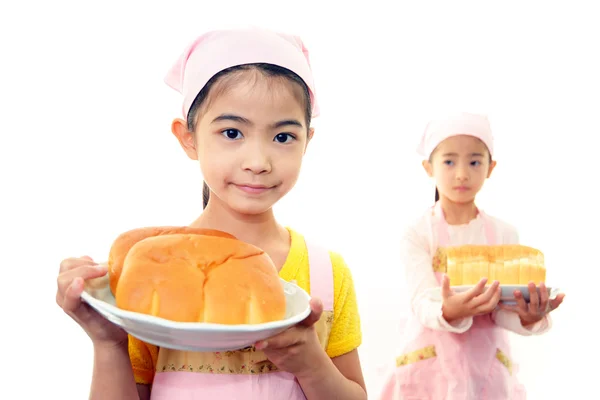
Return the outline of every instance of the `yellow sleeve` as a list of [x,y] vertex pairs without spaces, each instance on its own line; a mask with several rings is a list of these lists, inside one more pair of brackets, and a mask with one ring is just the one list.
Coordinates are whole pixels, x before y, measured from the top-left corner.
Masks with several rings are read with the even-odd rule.
[[135,381],[138,384],[151,384],[153,380],[158,356],[158,347],[146,343],[130,335],[129,336],[128,349],[134,375]]
[[333,266],[334,280],[334,316],[333,323],[326,352],[331,358],[343,355],[359,347],[362,342],[362,334],[355,290],[351,273],[342,257],[338,254],[334,253],[330,253]]

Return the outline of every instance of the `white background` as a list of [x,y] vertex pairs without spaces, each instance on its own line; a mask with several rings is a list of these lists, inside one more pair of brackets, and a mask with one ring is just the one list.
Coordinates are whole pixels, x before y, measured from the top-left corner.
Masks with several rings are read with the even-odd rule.
[[568,294],[562,307],[554,314],[555,328],[543,337],[513,339],[514,351],[521,365],[520,378],[526,385],[531,399],[561,399],[575,391],[592,391],[596,374],[582,363],[596,362],[599,352],[589,323],[596,319],[599,221],[597,188],[600,81],[598,12],[571,1],[560,7],[544,2],[446,2],[363,2],[360,6],[322,1],[275,2],[161,1],[157,7],[146,1],[3,2],[0,8],[0,86],[1,246],[3,258],[1,391],[19,390],[8,398],[59,396],[63,399],[87,399],[92,367],[92,349],[88,337],[55,305],[56,275],[62,258],[87,254],[99,260],[106,259],[111,241],[124,230],[139,226],[190,223],[201,210],[201,178],[198,167],[187,159],[168,129],[172,118],[179,116],[180,98],[163,83],[163,76],[189,41],[207,29],[240,25],[259,25],[301,35],[310,51],[322,110],[300,180],[293,192],[277,207],[280,221],[342,253],[351,267],[356,281],[364,332],[363,368],[373,398],[380,386],[380,367],[394,360],[395,326],[401,315],[403,273],[396,254],[402,229],[433,202],[433,187],[414,152],[428,116],[447,107],[489,113],[497,140],[498,167],[478,198],[478,204],[488,212],[518,226],[523,243],[542,249],[546,254],[549,284],[561,287]]

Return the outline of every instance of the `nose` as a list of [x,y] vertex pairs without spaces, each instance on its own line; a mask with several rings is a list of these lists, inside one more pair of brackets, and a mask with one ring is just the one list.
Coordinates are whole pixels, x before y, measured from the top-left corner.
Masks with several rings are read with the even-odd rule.
[[456,169],[456,178],[458,181],[465,182],[469,180],[469,171],[467,166],[460,164]]
[[264,144],[258,143],[254,143],[252,144],[248,143],[243,156],[242,169],[253,173],[254,174],[265,174],[271,172],[272,168],[272,162],[271,157],[268,153],[268,149],[265,148]]

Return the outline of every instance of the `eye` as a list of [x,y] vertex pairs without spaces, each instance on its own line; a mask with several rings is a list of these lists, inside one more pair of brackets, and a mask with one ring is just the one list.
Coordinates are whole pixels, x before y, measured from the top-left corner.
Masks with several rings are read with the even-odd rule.
[[274,141],[278,142],[279,143],[288,143],[296,139],[292,134],[286,133],[281,133],[277,135],[276,135],[274,139]]
[[235,140],[240,139],[244,136],[242,134],[239,130],[235,129],[227,129],[221,132],[221,134],[227,138],[231,140]]
[[472,161],[471,164],[473,166],[479,166],[481,165],[481,161]]
[[452,166],[454,164],[452,160],[445,160],[444,163],[445,165]]

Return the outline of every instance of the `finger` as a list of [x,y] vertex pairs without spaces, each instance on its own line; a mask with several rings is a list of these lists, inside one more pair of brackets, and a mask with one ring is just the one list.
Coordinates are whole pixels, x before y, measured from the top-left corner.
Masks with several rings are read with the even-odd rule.
[[564,299],[565,295],[566,294],[561,293],[557,295],[555,299],[551,300],[550,299],[549,305],[550,303],[550,310],[552,311],[559,307],[562,303]]
[[81,304],[81,297],[80,297],[84,287],[84,283],[83,279],[78,277],[73,280],[71,284],[66,290],[64,295],[63,300],[62,306],[63,310],[69,314],[74,314]]
[[258,350],[263,350],[267,349],[272,350],[282,349],[288,347],[296,345],[300,342],[300,333],[298,327],[293,327],[281,333],[265,340],[260,341],[255,343],[255,348]]
[[310,302],[311,312],[308,317],[303,320],[298,324],[303,326],[308,327],[313,325],[320,319],[323,312],[323,305],[319,298],[311,298]]
[[452,293],[450,287],[450,280],[449,278],[445,273],[442,277],[442,296],[443,300],[447,299]]
[[539,308],[540,312],[546,312],[546,311],[548,307],[548,299],[549,301],[548,291],[544,283],[545,282],[541,282],[539,286],[540,294],[540,301]]
[[106,266],[102,265],[84,265],[77,268],[69,270],[59,275],[57,279],[58,291],[64,296],[67,289],[72,283],[75,278],[81,278],[85,280],[97,278],[104,276],[107,272]]
[[536,316],[539,312],[539,296],[538,294],[536,285],[532,282],[531,281],[528,285],[528,289],[530,297],[529,305],[529,309],[532,314],[536,314]]
[[528,307],[520,290],[516,290],[514,293],[515,300],[517,304],[517,306],[521,311],[526,313],[528,311]]
[[498,295],[499,289],[499,281],[494,281],[485,291],[485,292],[478,296],[472,299],[470,305],[474,308],[480,307],[480,306],[488,304],[494,297]]
[[498,287],[495,290],[494,294],[491,299],[490,304],[491,309],[496,308],[500,301],[501,295],[502,295],[502,291],[498,283]]
[[466,300],[468,301],[480,295],[484,291],[486,283],[487,283],[487,278],[483,278],[472,288],[469,290],[465,292]]
[[84,265],[92,265],[96,264],[90,257],[86,256],[80,258],[70,258],[63,260],[60,264],[60,268],[59,270],[61,273],[67,271],[77,268]]
[[497,286],[494,291],[491,287],[486,293],[475,299],[482,298],[480,297],[491,295],[488,301],[485,302],[478,306],[476,309],[478,313],[488,313],[494,310],[498,304],[500,299],[501,293],[501,289]]

